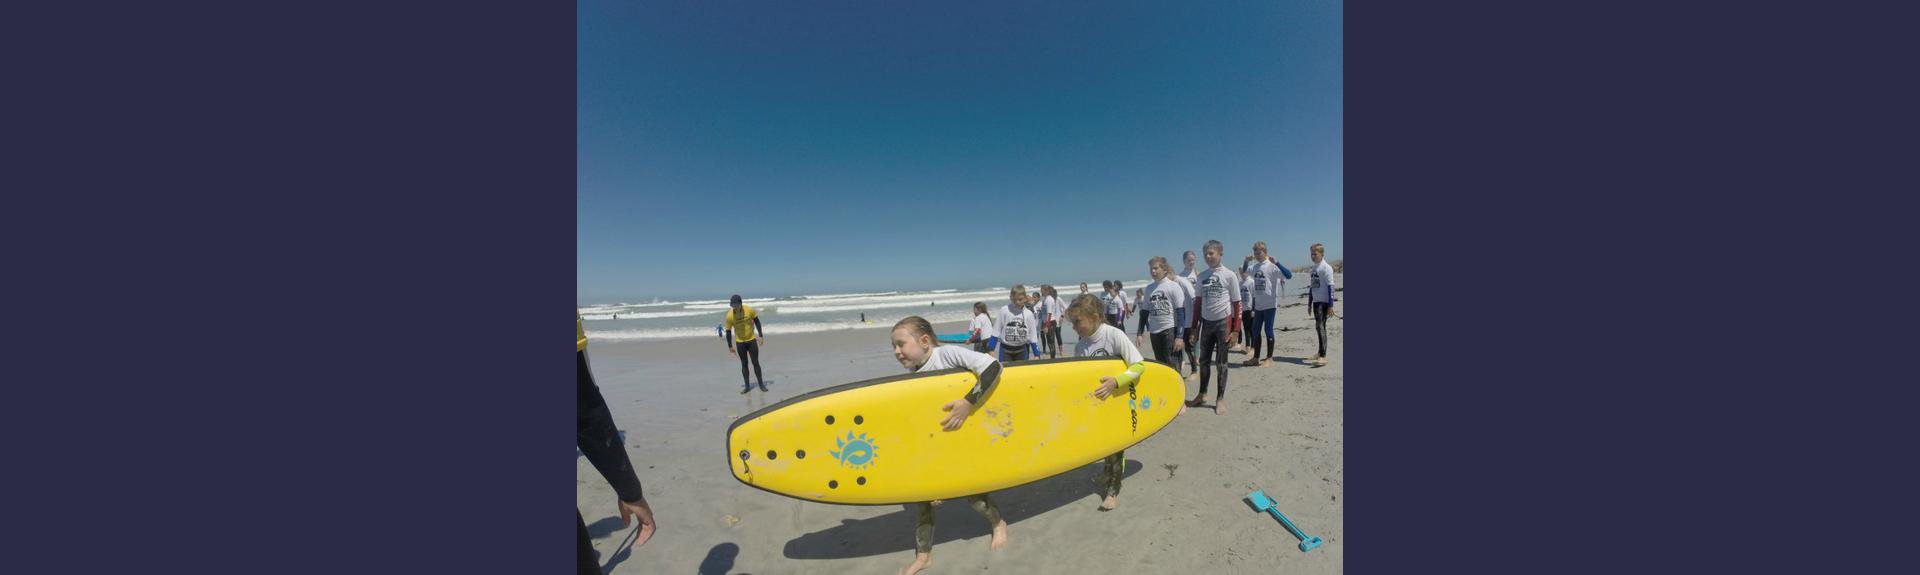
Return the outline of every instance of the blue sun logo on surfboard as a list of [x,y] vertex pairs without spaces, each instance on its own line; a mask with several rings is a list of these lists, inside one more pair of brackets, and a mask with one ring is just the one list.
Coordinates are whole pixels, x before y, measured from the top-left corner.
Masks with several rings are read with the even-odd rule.
[[830,451],[830,455],[839,461],[842,465],[856,469],[862,469],[870,466],[877,449],[874,445],[874,440],[865,434],[850,431],[844,439],[836,438],[837,451]]

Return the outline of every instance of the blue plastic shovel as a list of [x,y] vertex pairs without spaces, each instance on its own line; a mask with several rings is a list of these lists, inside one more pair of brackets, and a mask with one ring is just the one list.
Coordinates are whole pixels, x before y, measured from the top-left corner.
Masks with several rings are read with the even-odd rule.
[[1248,499],[1257,510],[1267,512],[1275,517],[1297,538],[1301,540],[1298,546],[1301,552],[1307,552],[1322,545],[1323,541],[1319,536],[1307,536],[1298,528],[1282,513],[1278,510],[1274,502],[1259,489],[1249,494]]

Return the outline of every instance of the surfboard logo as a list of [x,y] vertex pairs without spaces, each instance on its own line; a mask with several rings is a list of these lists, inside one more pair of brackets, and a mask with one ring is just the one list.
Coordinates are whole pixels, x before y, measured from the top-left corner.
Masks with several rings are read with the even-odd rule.
[[830,455],[844,466],[856,469],[863,469],[870,466],[877,450],[873,439],[863,433],[856,433],[850,431],[844,439],[836,438],[837,451],[830,451]]

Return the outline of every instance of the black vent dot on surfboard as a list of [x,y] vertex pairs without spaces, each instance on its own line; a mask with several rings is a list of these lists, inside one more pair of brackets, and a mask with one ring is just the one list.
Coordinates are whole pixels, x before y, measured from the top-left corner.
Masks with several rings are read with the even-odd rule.
[[750,455],[750,452],[746,450],[741,450],[739,453],[739,457],[744,461],[749,459]]
[[777,452],[771,450],[767,451],[767,459],[772,460],[777,459]]
[[834,422],[834,417],[830,415],[825,417],[825,423],[831,426]]
[[837,481],[830,480],[828,485],[830,489],[837,489]]
[[857,477],[857,484],[862,485],[866,484],[866,480],[862,475],[861,477]]
[[864,423],[863,422],[863,416],[856,415],[855,420],[854,420],[856,425]]
[[795,454],[796,457],[802,459],[806,456],[806,452],[803,450],[797,450]]

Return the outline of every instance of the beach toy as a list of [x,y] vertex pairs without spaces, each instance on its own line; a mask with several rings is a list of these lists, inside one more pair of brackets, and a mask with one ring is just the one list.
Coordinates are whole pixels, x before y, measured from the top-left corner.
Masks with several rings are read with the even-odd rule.
[[1298,546],[1301,552],[1307,552],[1322,545],[1323,541],[1319,536],[1307,536],[1298,528],[1280,511],[1272,500],[1264,494],[1264,490],[1257,490],[1249,494],[1248,499],[1257,510],[1267,512],[1275,517],[1297,538],[1301,540]]

